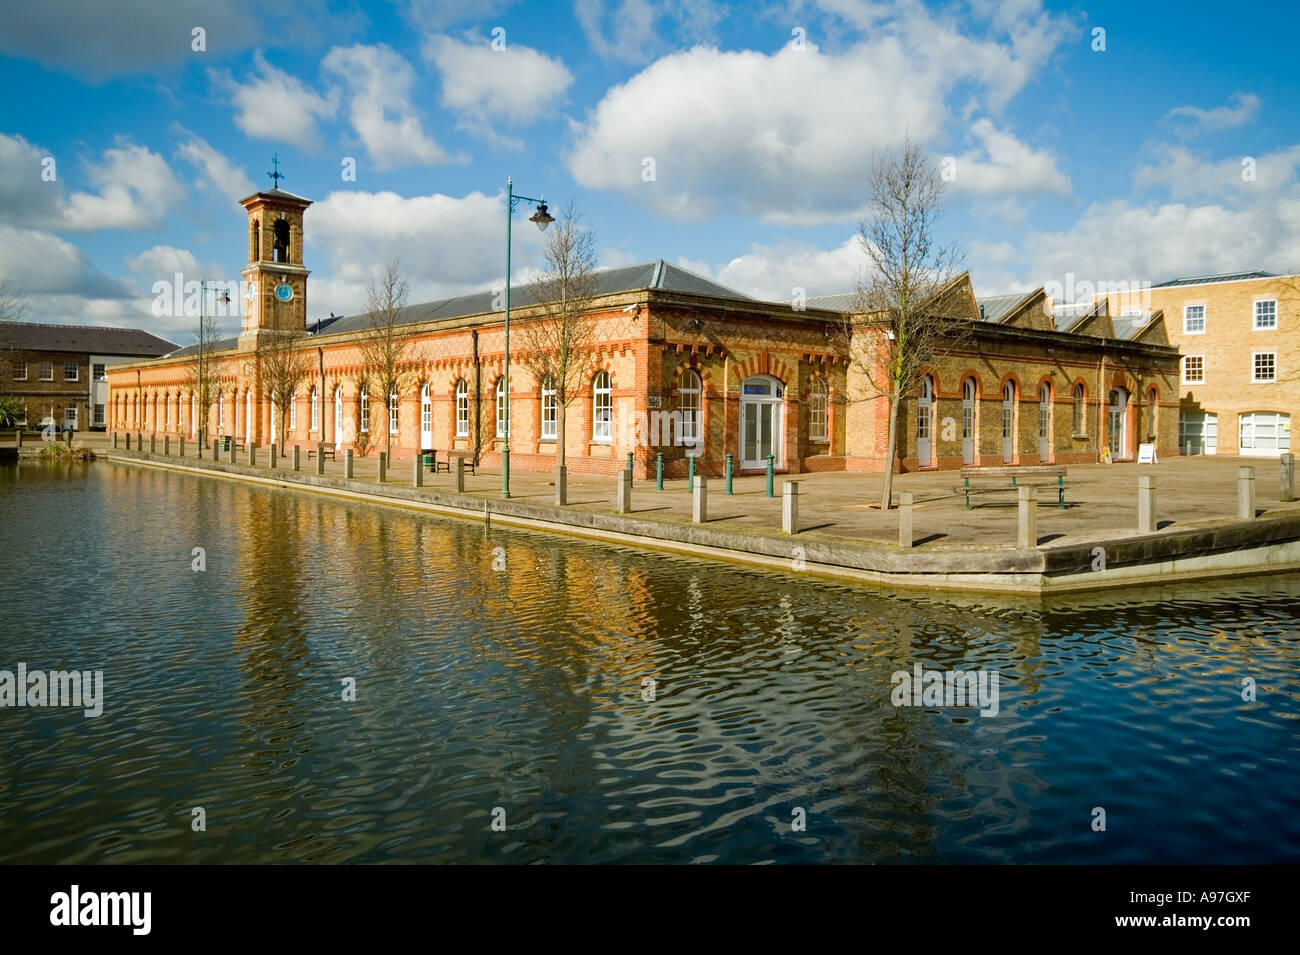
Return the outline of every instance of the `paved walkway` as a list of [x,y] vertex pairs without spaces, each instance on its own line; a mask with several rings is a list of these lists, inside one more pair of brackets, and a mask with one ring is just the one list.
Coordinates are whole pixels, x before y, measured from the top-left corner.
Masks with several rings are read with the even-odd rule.
[[[1280,465],[1276,458],[1170,457],[1153,466],[1130,464],[1069,466],[1066,482],[1066,510],[1057,509],[1055,489],[1040,489],[1038,523],[1039,545],[1073,544],[1137,534],[1137,476],[1147,473],[1158,477],[1157,515],[1160,526],[1180,527],[1195,522],[1236,518],[1238,467],[1255,467],[1257,507],[1260,512],[1300,511],[1300,503],[1280,504],[1278,498]],[[839,472],[776,477],[774,498],[766,498],[764,476],[735,478],[733,496],[724,495],[722,479],[709,480],[709,523],[735,530],[748,529],[781,530],[781,485],[786,479],[799,481],[800,535],[893,543],[897,540],[898,511],[880,512],[878,505],[883,479],[882,475]],[[962,483],[956,470],[896,475],[893,492],[910,491],[914,494],[914,533],[918,546],[1014,544],[1018,513],[1015,493],[977,497],[984,503],[968,511],[956,488]],[[634,482],[632,501],[634,517],[645,521],[690,522],[692,501],[684,480],[666,481],[664,491],[655,491],[653,479]],[[614,513],[616,479],[570,474],[568,496],[571,509]],[[549,506],[554,498],[550,474],[516,469],[510,475],[513,500]],[[480,468],[477,475],[466,474],[466,493],[489,500],[500,500],[501,472]],[[388,470],[388,485],[411,487],[412,467],[409,457]],[[376,481],[377,453],[354,461],[354,480]],[[431,490],[453,491],[454,476],[424,472],[424,486]],[[325,476],[343,478],[343,461],[326,461]],[[111,440],[95,434],[84,443],[92,447],[111,446]],[[316,468],[303,447],[302,469],[311,474]],[[259,468],[268,464],[268,450],[258,449]],[[194,444],[187,442],[187,458],[194,459]],[[236,463],[247,464],[246,454],[238,454]]]

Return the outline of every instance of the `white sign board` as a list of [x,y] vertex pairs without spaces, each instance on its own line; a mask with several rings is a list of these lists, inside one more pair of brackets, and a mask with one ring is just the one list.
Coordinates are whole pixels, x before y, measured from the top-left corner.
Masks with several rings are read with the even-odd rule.
[[1139,447],[1139,453],[1138,464],[1158,464],[1156,449],[1154,444],[1141,444]]

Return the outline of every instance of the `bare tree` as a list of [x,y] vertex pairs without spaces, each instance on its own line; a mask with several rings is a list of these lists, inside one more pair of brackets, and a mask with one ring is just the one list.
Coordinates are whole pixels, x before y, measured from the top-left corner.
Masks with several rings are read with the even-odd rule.
[[358,387],[374,397],[370,389],[378,390],[385,412],[382,421],[386,452],[391,456],[392,434],[386,417],[390,395],[402,395],[412,383],[414,372],[411,366],[416,357],[413,340],[401,329],[400,316],[409,295],[409,284],[400,269],[400,263],[395,260],[387,264],[378,278],[371,281],[368,290],[367,326],[359,343],[362,369],[357,378]]
[[941,295],[956,273],[959,257],[954,248],[938,246],[935,233],[945,186],[936,163],[908,139],[898,154],[888,151],[873,162],[869,211],[859,228],[859,241],[866,255],[868,267],[858,281],[854,310],[845,316],[839,335],[852,367],[859,370],[871,388],[865,400],[885,400],[888,405],[887,456],[880,508],[890,509],[894,468],[897,463],[901,414],[904,400],[916,387],[921,373],[945,354],[959,348],[969,340],[970,321],[951,318]]
[[302,334],[285,331],[264,331],[258,342],[256,356],[258,376],[263,394],[271,403],[272,413],[277,417],[276,430],[280,452],[283,453],[286,439],[286,425],[290,407],[298,389],[312,374],[311,352],[298,347]]
[[216,395],[221,380],[219,364],[215,357],[220,331],[216,316],[204,314],[200,319],[200,329],[195,348],[188,362],[187,378],[197,403],[197,441],[201,453],[208,439],[207,428],[211,409],[216,400]]
[[[0,281],[0,370],[5,372],[2,386],[13,393],[13,375],[6,372],[12,363],[21,360],[24,355],[13,325],[24,319],[28,311],[26,295],[14,281],[6,278]],[[19,404],[14,404],[7,410],[6,415],[19,415]]]
[[531,291],[538,308],[538,315],[523,324],[520,333],[524,343],[520,360],[543,388],[554,388],[557,417],[557,467],[565,466],[566,409],[582,392],[585,377],[591,363],[595,325],[585,314],[595,293],[597,260],[595,231],[584,227],[574,204],[571,200],[546,236],[542,273],[532,283]]

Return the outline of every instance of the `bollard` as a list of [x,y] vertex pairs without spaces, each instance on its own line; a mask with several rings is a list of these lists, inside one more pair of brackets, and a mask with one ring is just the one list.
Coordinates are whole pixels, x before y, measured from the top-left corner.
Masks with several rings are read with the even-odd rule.
[[[554,500],[555,506],[567,506],[567,466],[562,465],[556,467],[554,485],[555,485]],[[463,466],[462,469],[462,476],[461,480],[463,481]]]
[[228,456],[229,463],[234,464],[236,463],[236,456],[237,454],[235,442],[232,437],[229,447]]
[[164,435],[163,442],[163,451],[164,455],[170,455],[170,439],[168,435]]
[[350,480],[354,477],[354,450],[350,448],[345,451],[345,471],[344,475],[345,479]]
[[734,453],[728,453],[725,457],[725,495],[732,495],[733,493]]
[[[16,447],[21,448],[23,444],[23,431],[21,427],[16,429]],[[114,433],[114,447],[117,448],[117,433]],[[129,440],[129,434],[128,436],[128,442]]]
[[137,450],[142,452],[144,448],[143,436],[141,432],[137,432]]
[[220,443],[219,439],[213,439],[212,446],[212,458],[215,463],[219,461],[219,449]]
[[465,493],[465,463],[463,457],[457,456],[454,463],[455,483],[457,493]]
[[257,447],[255,443],[251,441],[248,441],[247,448],[247,454],[248,464],[251,468],[256,466],[256,455]]
[[156,453],[156,435],[152,434],[151,433],[149,443],[149,450],[151,454]]
[[178,456],[184,459],[185,455],[185,440],[182,434],[178,439]]
[[325,462],[324,451],[325,447],[323,443],[318,443],[316,451],[316,475],[323,475],[325,471]]
[[1294,490],[1294,455],[1288,452],[1281,455],[1280,460],[1280,484],[1279,501],[1284,502],[1291,502],[1295,501]]
[[631,470],[627,469],[620,473],[616,491],[616,512],[622,514],[631,512],[631,489],[632,485]]
[[125,450],[131,450],[131,436],[130,432],[125,432]]
[[658,452],[656,456],[656,490],[663,490],[664,457],[663,452]]
[[767,457],[766,474],[766,497],[770,498],[774,497],[774,455],[770,453]]
[[687,488],[688,492],[692,492],[694,487],[696,466],[694,455],[687,454],[688,466],[688,483]]
[[627,460],[626,469],[629,473],[632,471],[634,464],[634,452],[630,451],[627,454]]
[[413,457],[413,464],[412,487],[419,488],[423,486],[423,463],[421,455],[417,453]]
[[1255,467],[1240,467],[1238,471],[1238,520],[1254,520],[1256,511]]
[[1156,514],[1156,475],[1139,475],[1138,488],[1138,532],[1145,534],[1155,533],[1157,529]]
[[798,533],[798,481],[787,481],[783,483],[782,508],[782,533],[789,535],[794,535]]
[[903,548],[910,549],[914,546],[913,525],[913,507],[914,497],[913,492],[903,491],[899,493],[899,528],[898,545]]
[[269,448],[269,467],[273,470],[277,468],[277,446],[274,442]]
[[1032,485],[1023,485],[1018,487],[1018,537],[1017,546],[1023,548],[1037,548],[1037,487]]
[[[118,449],[119,434],[115,431],[113,434],[113,448]],[[21,447],[22,439],[22,433],[20,428],[16,434],[17,447]]]
[[382,484],[386,481],[388,461],[388,456],[386,452],[380,452],[378,456],[378,472],[377,481]]
[[293,471],[300,471],[300,452],[301,450],[299,445],[293,445],[292,464]]
[[696,482],[693,492],[692,507],[692,519],[694,523],[707,523],[707,478],[701,475]]

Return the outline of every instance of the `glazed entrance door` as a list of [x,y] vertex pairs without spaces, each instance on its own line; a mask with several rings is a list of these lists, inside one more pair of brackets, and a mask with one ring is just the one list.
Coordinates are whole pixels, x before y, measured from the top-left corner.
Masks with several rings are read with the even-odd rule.
[[780,441],[780,432],[783,389],[779,382],[767,376],[756,376],[743,381],[740,409],[740,436],[741,460],[740,465],[742,469],[761,469],[766,467],[768,455],[772,455],[779,460],[781,456]]

